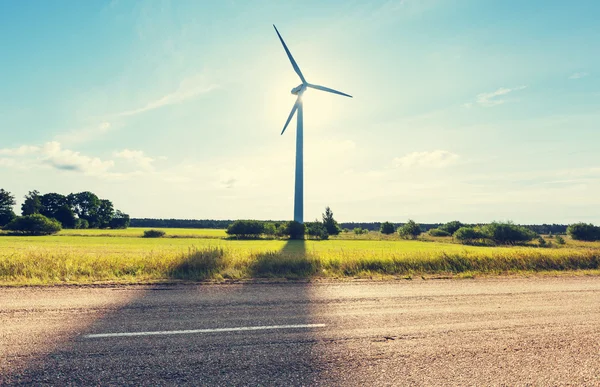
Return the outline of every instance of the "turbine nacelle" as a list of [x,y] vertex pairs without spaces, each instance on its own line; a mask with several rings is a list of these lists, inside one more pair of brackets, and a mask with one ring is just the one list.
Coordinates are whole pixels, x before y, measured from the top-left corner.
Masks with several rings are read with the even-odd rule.
[[304,84],[300,84],[300,85],[296,87],[291,90],[291,94],[296,95],[298,95],[302,93],[306,89],[306,85]]

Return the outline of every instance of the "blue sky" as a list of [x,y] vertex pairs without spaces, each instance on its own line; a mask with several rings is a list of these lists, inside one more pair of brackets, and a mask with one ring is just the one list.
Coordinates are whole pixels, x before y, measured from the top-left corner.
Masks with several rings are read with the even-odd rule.
[[66,193],[91,190],[135,217],[290,219],[293,215],[294,125],[282,136],[278,135],[296,98],[289,91],[300,83],[271,25],[275,22],[308,81],[353,94],[353,100],[310,90],[305,96],[305,220],[317,218],[328,204],[340,221],[404,221],[410,217],[420,222],[513,220],[520,223],[600,222],[600,25],[597,21],[600,5],[597,1],[494,1],[472,0],[305,1],[62,1],[50,2],[0,2],[0,186],[21,198],[30,190]]

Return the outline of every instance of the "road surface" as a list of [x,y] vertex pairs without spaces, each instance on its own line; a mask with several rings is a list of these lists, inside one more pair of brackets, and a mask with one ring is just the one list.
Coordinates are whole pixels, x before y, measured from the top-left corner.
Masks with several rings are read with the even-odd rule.
[[105,385],[491,385],[600,385],[600,277],[539,277],[462,280],[428,280],[373,282],[362,281],[268,284],[116,286],[107,287],[0,288],[0,384]]

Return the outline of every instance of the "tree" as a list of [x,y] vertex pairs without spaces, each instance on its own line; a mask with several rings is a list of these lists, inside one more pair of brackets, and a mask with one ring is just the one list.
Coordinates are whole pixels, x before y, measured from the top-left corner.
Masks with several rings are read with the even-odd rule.
[[61,225],[57,220],[48,218],[40,214],[34,214],[15,218],[3,228],[7,230],[28,235],[48,235],[53,234],[61,230]]
[[439,227],[439,229],[446,232],[450,235],[454,234],[457,230],[464,226],[460,221],[450,221],[452,222],[448,222],[443,225]]
[[48,193],[41,196],[40,200],[42,207],[39,212],[41,214],[49,218],[56,218],[56,214],[61,207],[70,205],[67,199],[68,198],[63,195],[56,193]]
[[326,207],[325,211],[322,215],[323,220],[323,224],[325,227],[329,235],[337,235],[340,233],[340,229],[337,222],[334,218],[333,216],[333,212],[331,211],[330,207]]
[[98,225],[98,228],[105,228],[109,227],[110,222],[114,214],[114,210],[112,202],[108,200],[101,199],[96,213]]
[[41,197],[39,191],[35,190],[31,191],[24,197],[25,199],[24,203],[21,206],[22,215],[25,216],[40,213],[43,207],[41,201]]
[[76,215],[81,219],[87,220],[91,228],[98,227],[100,223],[98,217],[97,213],[100,206],[100,199],[96,195],[88,191],[68,195],[68,201]]
[[72,229],[76,228],[77,219],[74,213],[71,208],[67,205],[62,205],[54,214],[54,219],[58,220],[62,225],[62,227],[68,229]]
[[572,239],[576,240],[589,241],[593,241],[600,240],[600,227],[595,226],[592,224],[580,223],[576,223],[568,226],[567,233]]
[[109,226],[112,229],[124,229],[128,227],[129,227],[130,221],[130,215],[126,214],[119,210],[117,210],[114,215],[110,221]]
[[14,196],[10,192],[3,190],[5,189],[0,189],[0,227],[4,226],[8,224],[13,220],[14,220],[16,216],[12,208],[16,203]]
[[256,220],[236,220],[227,228],[226,233],[235,237],[244,239],[257,238],[264,233],[264,223]]
[[421,234],[421,230],[419,225],[415,222],[413,220],[409,220],[409,221],[398,229],[399,236],[405,239],[414,239]]
[[393,234],[395,231],[395,227],[393,223],[389,222],[385,222],[381,224],[380,228],[380,232],[383,234]]
[[288,223],[287,228],[287,232],[291,240],[292,239],[304,239],[305,231],[305,225],[296,221],[292,221]]
[[493,240],[495,243],[504,244],[510,244],[530,241],[538,237],[537,233],[523,226],[516,225],[511,222],[499,223],[501,222],[493,222],[482,227],[481,230],[486,238]]
[[306,232],[309,236],[315,239],[318,239],[325,240],[329,238],[329,234],[328,234],[324,224],[318,221],[314,221],[316,222],[309,222],[305,223],[306,231]]

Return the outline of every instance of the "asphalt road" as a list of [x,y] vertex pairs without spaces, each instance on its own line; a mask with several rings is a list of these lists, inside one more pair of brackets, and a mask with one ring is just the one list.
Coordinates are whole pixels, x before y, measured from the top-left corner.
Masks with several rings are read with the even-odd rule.
[[[26,288],[0,288],[0,384],[105,385],[516,385],[600,385],[600,277],[559,277],[524,279],[512,278],[465,280],[425,280],[382,282],[343,282],[268,284]],[[159,334],[134,336],[88,337],[97,333],[163,332]],[[259,330],[224,330],[237,327],[281,327]],[[311,327],[281,328],[286,325],[325,324]],[[175,330],[217,330],[171,334]]]

